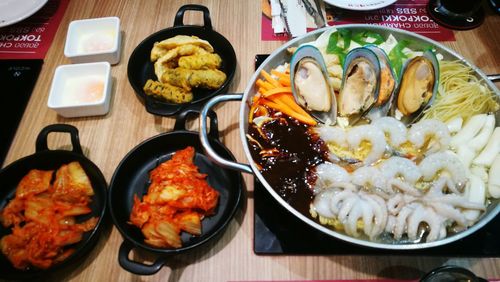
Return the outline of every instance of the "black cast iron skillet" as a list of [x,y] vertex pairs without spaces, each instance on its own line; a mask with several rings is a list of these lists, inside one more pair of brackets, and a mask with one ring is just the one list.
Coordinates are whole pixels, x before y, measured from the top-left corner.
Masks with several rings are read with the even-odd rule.
[[[193,249],[205,243],[223,231],[234,215],[240,202],[243,190],[241,174],[233,170],[224,169],[214,164],[203,152],[198,133],[186,130],[185,123],[188,116],[199,112],[188,110],[178,115],[173,131],[155,136],[139,144],[126,155],[117,168],[112,178],[109,191],[110,203],[109,207],[113,222],[125,239],[120,247],[118,258],[120,265],[126,270],[136,274],[149,275],[157,273],[172,255],[179,254]],[[206,217],[202,221],[202,234],[198,236],[192,236],[184,232],[181,236],[182,240],[182,247],[177,249],[159,248],[150,246],[144,243],[144,237],[139,228],[129,223],[129,219],[133,204],[134,195],[138,195],[141,199],[146,192],[149,185],[149,172],[163,162],[170,158],[174,152],[185,148],[192,145],[196,152],[194,162],[198,167],[200,172],[207,174],[207,182],[220,193],[219,200],[215,215]],[[220,154],[234,160],[233,154],[219,141],[219,137],[215,113],[211,112],[211,120],[209,136],[213,148]],[[134,261],[129,259],[128,255],[133,248],[142,249],[154,254],[157,258],[153,264],[149,265]]]
[[[14,198],[16,188],[21,179],[32,169],[51,170],[56,170],[62,165],[74,161],[78,161],[84,169],[90,180],[95,194],[92,198],[90,205],[92,212],[90,214],[77,217],[77,222],[81,222],[93,217],[98,217],[99,219],[96,226],[92,231],[84,233],[81,241],[71,246],[75,251],[73,254],[61,263],[53,266],[46,270],[42,270],[33,268],[28,270],[19,270],[13,267],[6,257],[0,253],[0,278],[7,279],[26,279],[38,276],[44,276],[55,271],[66,267],[77,262],[94,247],[98,240],[98,236],[103,228],[103,218],[105,214],[107,199],[107,184],[103,175],[97,166],[83,155],[79,139],[78,129],[70,125],[60,124],[46,126],[39,134],[36,141],[36,152],[32,155],[17,160],[0,171],[0,206],[2,210],[12,198]],[[71,137],[72,151],[62,150],[50,150],[47,145],[47,138],[50,133],[69,133]],[[0,237],[11,233],[11,228],[6,228],[0,225]]]
[[[234,76],[237,61],[233,47],[225,37],[212,29],[212,25],[208,8],[204,6],[191,4],[182,6],[176,14],[173,27],[161,30],[151,35],[142,41],[135,49],[129,59],[127,72],[129,81],[138,96],[144,100],[146,109],[151,114],[162,116],[172,116],[186,109],[195,109],[199,110],[206,100],[219,94],[226,93],[229,85]],[[145,94],[143,90],[144,85],[148,79],[157,80],[154,70],[154,66],[150,59],[150,54],[153,47],[154,43],[176,36],[177,35],[193,35],[208,41],[214,48],[215,52],[220,55],[222,62],[221,70],[226,74],[227,78],[223,85],[218,89],[214,90],[200,89],[193,89],[193,99],[190,103],[180,104],[168,103],[151,97]],[[183,19],[185,11],[203,11],[204,25],[202,26],[184,25]]]

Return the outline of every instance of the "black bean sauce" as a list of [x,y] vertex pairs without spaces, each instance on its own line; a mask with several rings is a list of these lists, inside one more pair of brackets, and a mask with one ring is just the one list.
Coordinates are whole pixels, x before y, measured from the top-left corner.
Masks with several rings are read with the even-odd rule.
[[[327,148],[325,144],[317,135],[313,134],[308,130],[308,126],[304,125],[289,117],[281,116],[263,124],[261,129],[262,135],[254,124],[249,126],[248,134],[261,145],[263,149],[253,142],[249,142],[251,154],[254,161],[261,167],[260,171],[271,187],[286,201],[297,210],[306,215],[309,215],[309,205],[313,198],[311,185],[315,180],[314,176],[310,173],[310,168],[323,162],[326,157]],[[272,152],[268,154],[263,154],[263,152]]]

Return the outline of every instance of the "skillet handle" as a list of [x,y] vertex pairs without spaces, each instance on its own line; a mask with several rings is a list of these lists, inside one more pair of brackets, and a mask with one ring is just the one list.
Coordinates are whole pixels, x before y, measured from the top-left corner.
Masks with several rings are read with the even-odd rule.
[[210,158],[219,165],[225,168],[231,169],[252,174],[253,172],[250,166],[246,164],[243,164],[227,160],[218,155],[213,149],[210,144],[207,133],[207,123],[206,121],[208,114],[212,107],[221,102],[236,100],[241,101],[243,97],[243,94],[231,94],[227,95],[223,95],[217,96],[211,99],[206,103],[201,112],[200,117],[200,140],[204,150]]
[[[174,131],[181,130],[186,130],[186,121],[189,116],[200,115],[200,111],[191,109],[187,109],[178,114],[174,127]],[[211,138],[218,140],[219,140],[218,121],[216,113],[212,110],[211,109],[208,113],[208,117],[210,117],[210,130],[208,134]]]
[[203,26],[205,29],[212,30],[212,26],[210,17],[210,13],[207,7],[200,5],[192,4],[188,4],[180,7],[175,17],[174,22],[174,27],[179,26],[184,26],[183,20],[184,14],[187,11],[201,11],[203,12],[204,24]]
[[79,137],[78,129],[72,125],[64,124],[53,124],[49,125],[42,129],[37,138],[36,143],[36,152],[47,151],[49,150],[47,142],[48,134],[55,132],[69,133],[71,137],[72,148],[72,152],[83,155],[83,153],[80,142]]
[[133,244],[125,240],[124,240],[120,246],[118,257],[119,263],[121,267],[130,272],[139,275],[151,275],[156,273],[162,268],[166,261],[166,259],[162,257],[158,258],[153,264],[149,265],[130,260],[127,256],[134,247]]
[[153,99],[149,97],[145,96],[145,106],[148,113],[155,115],[167,117],[172,116],[176,114],[182,109],[182,105],[174,106],[175,105],[169,106],[165,106],[164,104],[160,104]]

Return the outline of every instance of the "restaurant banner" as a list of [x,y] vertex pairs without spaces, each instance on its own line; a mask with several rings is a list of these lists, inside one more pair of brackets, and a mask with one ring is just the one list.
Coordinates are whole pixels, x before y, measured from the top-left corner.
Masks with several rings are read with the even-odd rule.
[[[428,0],[400,0],[395,3],[387,7],[375,10],[365,11],[357,11],[347,10],[328,5],[325,6],[328,25],[333,26],[341,24],[359,23],[379,25],[411,31],[438,41],[454,41],[455,39],[453,31],[437,24],[430,17],[427,12],[427,7]],[[261,39],[265,41],[272,41],[281,40],[285,41],[291,39],[287,36],[274,34],[272,28],[271,20],[262,14],[262,24]],[[310,31],[314,29],[307,29]]]
[[44,59],[52,42],[70,0],[49,0],[45,6],[33,15],[22,21],[10,26],[0,28],[0,59]]

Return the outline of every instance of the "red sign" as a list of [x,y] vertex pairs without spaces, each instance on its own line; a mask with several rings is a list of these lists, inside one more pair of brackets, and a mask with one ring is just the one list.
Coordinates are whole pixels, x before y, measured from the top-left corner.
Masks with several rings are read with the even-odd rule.
[[379,25],[411,31],[438,41],[454,41],[455,39],[453,31],[437,24],[431,19],[427,12],[427,7],[428,0],[399,0],[394,4],[387,7],[371,11],[349,11],[335,8],[327,9],[327,15],[330,15],[329,20],[330,25],[353,23],[363,23]]
[[[428,0],[400,0],[395,3],[387,7],[375,10],[365,11],[358,11],[346,10],[327,5],[326,10],[328,25],[333,26],[341,24],[358,23],[380,25],[411,31],[438,41],[454,41],[455,39],[453,31],[444,27],[440,26],[431,19],[427,12],[427,7]],[[291,39],[287,36],[278,36],[273,33],[271,20],[262,15],[262,24],[261,39],[265,41],[274,40],[280,40],[285,41]]]
[[45,6],[32,16],[16,24],[6,27],[0,28],[0,59],[44,59],[45,56],[52,42],[68,4],[70,0],[49,0]]

